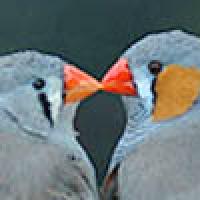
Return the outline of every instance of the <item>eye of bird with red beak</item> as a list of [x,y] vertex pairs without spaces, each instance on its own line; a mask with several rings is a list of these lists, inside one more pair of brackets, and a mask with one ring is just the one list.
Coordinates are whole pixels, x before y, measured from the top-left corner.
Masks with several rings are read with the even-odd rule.
[[150,73],[156,76],[162,71],[163,67],[163,65],[160,61],[156,60],[151,60],[153,61],[150,61],[148,65],[148,70],[149,68]]

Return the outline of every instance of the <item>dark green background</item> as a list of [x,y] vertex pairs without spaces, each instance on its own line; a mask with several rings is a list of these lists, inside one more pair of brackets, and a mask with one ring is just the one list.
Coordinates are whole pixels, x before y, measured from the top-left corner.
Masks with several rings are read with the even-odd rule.
[[[182,28],[191,32],[200,33],[200,0],[194,0],[187,1],[179,0],[109,0],[42,0],[0,0],[0,55],[20,49],[37,49],[46,52],[55,53],[78,64],[78,66],[99,79],[103,76],[104,73],[117,58],[126,47],[146,33],[156,31],[172,28]],[[118,96],[102,93],[98,93],[94,97],[90,98],[83,102],[79,109],[79,114],[76,121],[76,125],[81,132],[81,141],[88,151],[94,162],[97,167],[98,176],[100,181],[105,172],[106,166],[111,154],[114,145],[123,129],[125,121],[125,114],[122,105]]]

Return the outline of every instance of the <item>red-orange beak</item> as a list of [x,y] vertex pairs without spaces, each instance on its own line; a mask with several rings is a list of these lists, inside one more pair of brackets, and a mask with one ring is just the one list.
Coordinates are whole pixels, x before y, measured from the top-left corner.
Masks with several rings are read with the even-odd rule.
[[136,89],[133,84],[133,78],[131,72],[129,68],[127,59],[123,58],[122,58],[115,64],[114,64],[104,77],[102,81],[103,82],[99,82],[94,78],[72,65],[68,64],[67,63],[64,67],[64,86],[66,93],[65,99],[65,103],[71,103],[79,101],[91,95],[99,90],[103,90],[105,91],[119,94],[124,95],[136,96],[137,94]]
[[107,73],[104,77],[102,81],[103,90],[110,92],[119,94],[123,95],[127,95],[136,96],[137,94],[136,89],[133,84],[133,78],[130,70],[129,67],[127,59],[123,58],[121,58],[117,63],[113,65],[113,66]]
[[64,67],[64,86],[66,93],[65,99],[65,103],[71,103],[76,102],[82,100],[87,97],[98,91],[98,90],[102,88],[102,84],[100,83],[95,79],[89,75],[72,65],[66,64]]

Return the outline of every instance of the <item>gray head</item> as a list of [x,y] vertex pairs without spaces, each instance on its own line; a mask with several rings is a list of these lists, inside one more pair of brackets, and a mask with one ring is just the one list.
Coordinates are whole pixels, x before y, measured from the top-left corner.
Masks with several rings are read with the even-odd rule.
[[[164,69],[167,65],[174,64],[179,64],[185,66],[200,66],[200,60],[199,56],[200,50],[200,42],[199,38],[195,36],[178,30],[166,32],[156,34],[152,34],[139,41],[124,53],[122,56],[127,58],[135,80],[135,85],[142,85],[145,81],[145,86],[141,86],[138,98],[126,97],[122,97],[129,117],[129,123],[133,125],[137,121],[136,123],[144,124],[145,118],[148,122],[154,106],[154,95],[152,89],[153,80],[156,78],[150,71],[148,67],[152,60],[157,60],[162,63]],[[136,114],[138,117],[140,113],[145,113],[138,122],[137,117],[133,117]],[[135,113],[136,108],[135,107],[139,107],[139,112]],[[168,123],[163,122],[162,125],[166,124]],[[146,91],[145,88],[149,88]]]
[[[37,135],[41,137],[45,137],[50,136],[50,133],[55,131],[58,125],[59,127],[61,111],[65,110],[64,115],[66,115],[64,127],[69,131],[65,132],[75,133],[72,126],[77,104],[73,104],[69,105],[64,108],[62,96],[63,94],[63,68],[64,62],[55,57],[43,56],[41,54],[33,52],[25,52],[4,57],[0,59],[1,71],[0,80],[1,84],[0,89],[1,94],[0,99],[1,112],[3,112],[10,120],[6,119],[4,124],[6,127],[11,120],[11,124],[16,127],[13,130],[21,129],[21,131],[28,134]],[[3,129],[4,126],[0,128]]]

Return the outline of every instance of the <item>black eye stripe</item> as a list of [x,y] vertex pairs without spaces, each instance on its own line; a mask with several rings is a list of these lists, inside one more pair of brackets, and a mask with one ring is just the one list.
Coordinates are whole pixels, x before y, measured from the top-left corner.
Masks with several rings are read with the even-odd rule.
[[36,78],[32,84],[33,88],[35,88],[37,90],[43,89],[46,85],[46,84],[45,80],[41,78],[37,78],[37,80]]
[[54,123],[52,117],[51,109],[51,105],[49,101],[48,100],[47,95],[43,92],[38,94],[38,98],[42,107],[45,117],[49,120],[51,128],[52,127],[54,127]]

